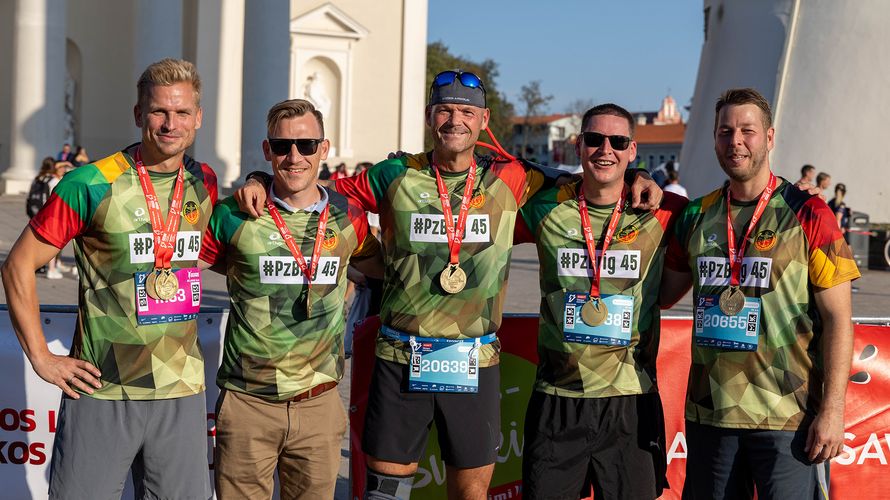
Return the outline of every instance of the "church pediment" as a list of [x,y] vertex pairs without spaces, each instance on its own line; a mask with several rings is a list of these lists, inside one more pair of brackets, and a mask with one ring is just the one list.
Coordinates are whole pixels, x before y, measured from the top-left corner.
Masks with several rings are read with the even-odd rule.
[[303,35],[314,35],[352,39],[356,40],[367,36],[369,30],[329,2],[291,20],[290,25],[290,32]]

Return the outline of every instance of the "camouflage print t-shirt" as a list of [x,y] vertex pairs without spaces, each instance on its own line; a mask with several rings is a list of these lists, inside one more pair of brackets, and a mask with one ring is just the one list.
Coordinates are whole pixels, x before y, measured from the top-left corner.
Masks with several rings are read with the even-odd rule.
[[[430,165],[429,154],[419,154],[381,162],[355,177],[336,180],[336,190],[357,201],[364,210],[379,213],[384,252],[385,274],[381,319],[383,324],[409,335],[453,339],[478,338],[497,331],[501,322],[517,210],[528,194],[537,190],[545,181],[543,174],[518,161],[494,160],[488,157],[476,157],[478,168],[459,258],[467,277],[466,287],[457,294],[446,293],[439,284],[439,276],[450,260],[442,207],[437,192],[436,177]],[[410,351],[406,343],[380,335],[377,341],[377,357],[407,365]],[[446,188],[450,192],[453,215],[457,216],[468,172],[453,174],[441,171]],[[499,341],[480,348],[479,364],[483,367],[498,364]]]
[[[73,170],[60,181],[46,205],[30,222],[31,229],[59,249],[73,239],[80,280],[77,323],[71,356],[90,362],[101,370],[101,387],[91,397],[110,400],[152,400],[184,397],[204,391],[204,367],[195,320],[138,326],[134,273],[150,271],[154,266],[153,235],[145,198],[131,156],[125,151]],[[196,267],[203,232],[207,226],[217,195],[216,176],[208,166],[185,157],[184,196],[182,213],[172,264],[174,268]],[[166,221],[177,174],[149,173]],[[135,145],[126,150],[133,153]]]
[[[541,299],[538,344],[539,362],[535,385],[536,390],[549,394],[568,397],[595,398],[641,394],[656,391],[655,363],[659,342],[660,314],[657,300],[669,230],[686,203],[685,198],[667,192],[660,209],[650,212],[626,208],[619,217],[614,236],[601,263],[600,293],[604,295],[625,295],[634,298],[629,345],[593,345],[566,341],[563,332],[566,294],[572,292],[589,293],[591,285],[592,269],[583,232],[577,196],[582,183],[577,182],[538,192],[520,211],[517,234],[519,239],[532,239],[536,242],[540,266]],[[602,236],[612,215],[612,206],[587,206],[594,237],[601,249]]]
[[[380,251],[376,239],[369,234],[365,213],[334,192],[329,192],[329,215],[311,290],[269,212],[254,220],[240,210],[232,197],[223,200],[214,210],[201,253],[201,260],[225,268],[231,304],[225,337],[223,357],[217,378],[219,387],[273,400],[284,400],[326,382],[338,382],[342,377],[344,365],[344,299],[346,288],[346,273],[350,257],[359,257]],[[303,210],[292,212],[278,208],[305,260],[310,267],[320,215],[319,211],[307,212]],[[312,304],[310,315],[306,306],[307,294]]]
[[[783,430],[797,430],[807,414],[813,416],[820,406],[823,382],[821,344],[822,328],[814,298],[814,288],[829,288],[860,277],[859,272],[832,212],[818,196],[809,195],[781,178],[780,183],[748,240],[742,268],[742,293],[761,300],[760,332],[755,352],[692,346],[692,361],[687,390],[686,419],[701,424],[731,428]],[[690,203],[678,221],[666,264],[672,269],[692,272],[695,304],[703,296],[719,294],[727,287],[729,279],[725,189],[719,189]],[[756,206],[755,201],[732,204],[733,227],[738,238],[743,238]]]

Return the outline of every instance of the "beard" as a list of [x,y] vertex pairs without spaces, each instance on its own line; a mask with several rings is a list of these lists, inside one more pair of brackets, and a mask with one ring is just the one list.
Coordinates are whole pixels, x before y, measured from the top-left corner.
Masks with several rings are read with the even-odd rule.
[[756,177],[764,167],[769,151],[765,147],[759,150],[751,151],[748,165],[744,167],[735,167],[732,162],[723,155],[718,156],[718,161],[726,175],[735,182],[746,182]]

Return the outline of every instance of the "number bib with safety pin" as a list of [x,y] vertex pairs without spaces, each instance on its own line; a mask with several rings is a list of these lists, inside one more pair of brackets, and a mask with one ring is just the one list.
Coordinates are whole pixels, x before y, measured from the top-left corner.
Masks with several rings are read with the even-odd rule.
[[409,342],[412,352],[409,369],[409,390],[413,392],[461,392],[474,393],[478,392],[478,353],[481,343],[479,339],[458,340],[416,337],[411,337]]
[[719,296],[715,295],[699,296],[695,311],[695,317],[694,334],[696,345],[700,347],[746,351],[756,351],[758,346],[759,324],[761,305],[760,299],[747,297],[743,308],[738,314],[731,316],[724,314],[719,307]]
[[590,293],[567,292],[565,296],[564,322],[563,331],[565,341],[569,342],[596,345],[628,346],[631,338],[634,303],[633,297],[628,295],[604,295],[600,298],[607,307],[608,313],[603,323],[597,326],[590,326],[581,319],[581,309],[590,299]]
[[146,278],[149,272],[135,272],[137,321],[137,325],[148,325],[173,322],[188,321],[196,318],[200,308],[201,290],[200,270],[196,268],[185,268],[174,271],[179,287],[175,295],[169,300],[157,300],[148,295],[145,284]]

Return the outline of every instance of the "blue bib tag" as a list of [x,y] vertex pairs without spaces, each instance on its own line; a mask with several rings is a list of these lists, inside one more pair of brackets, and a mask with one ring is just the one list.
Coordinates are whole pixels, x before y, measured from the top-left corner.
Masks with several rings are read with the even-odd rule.
[[736,316],[728,316],[721,311],[719,305],[719,295],[699,296],[695,311],[694,337],[697,346],[721,349],[747,351],[756,351],[758,344],[760,311],[761,303],[759,298],[745,298],[745,306]]
[[409,390],[417,392],[457,392],[474,393],[478,392],[478,354],[481,343],[480,339],[454,340],[411,336],[409,342],[412,352],[410,361]]
[[567,292],[565,296],[564,325],[563,332],[565,341],[585,344],[625,346],[629,345],[631,337],[634,300],[632,296],[622,295],[602,295],[601,299],[608,309],[608,314],[602,324],[597,326],[586,325],[581,318],[581,308],[589,299],[589,293]]

